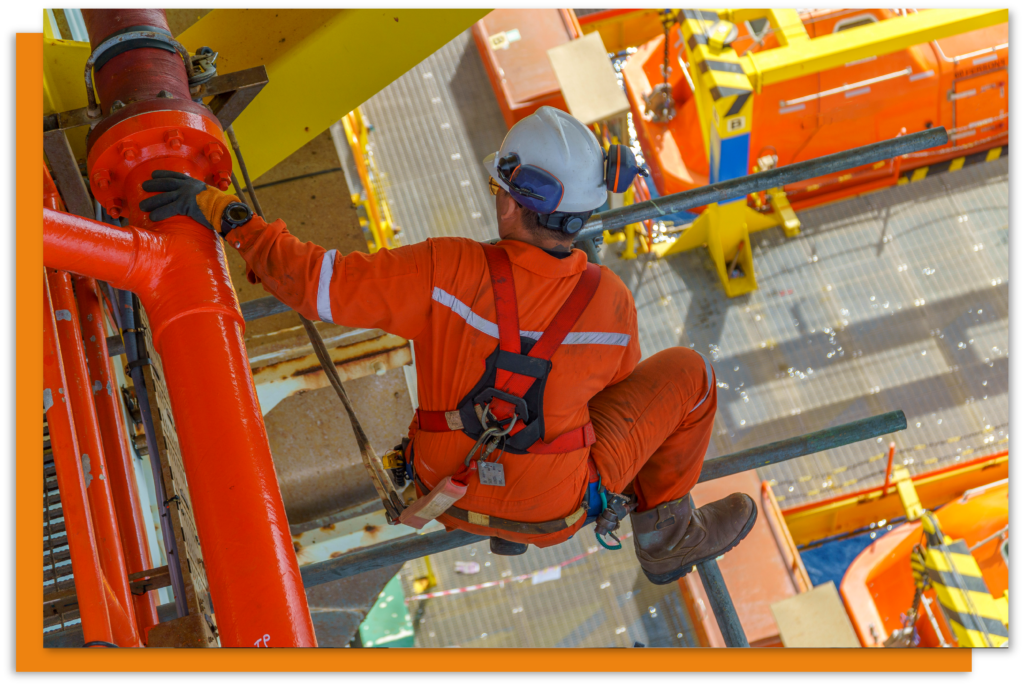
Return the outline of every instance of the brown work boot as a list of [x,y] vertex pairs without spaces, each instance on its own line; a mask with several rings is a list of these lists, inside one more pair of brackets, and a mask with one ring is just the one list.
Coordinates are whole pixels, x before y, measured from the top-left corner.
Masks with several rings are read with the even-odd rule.
[[714,559],[735,547],[751,530],[756,520],[757,510],[754,500],[745,494],[736,493],[693,510],[688,496],[662,504],[651,510],[630,513],[637,557],[646,576],[654,584],[667,584],[680,578],[691,571],[695,565]]

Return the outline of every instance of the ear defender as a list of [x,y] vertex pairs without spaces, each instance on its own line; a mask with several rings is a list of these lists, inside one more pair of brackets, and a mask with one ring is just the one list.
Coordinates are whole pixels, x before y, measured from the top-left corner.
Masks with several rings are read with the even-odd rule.
[[614,193],[624,193],[633,182],[637,174],[647,177],[647,171],[638,167],[634,154],[629,147],[622,145],[610,145],[606,155],[605,172],[605,181],[608,191]]

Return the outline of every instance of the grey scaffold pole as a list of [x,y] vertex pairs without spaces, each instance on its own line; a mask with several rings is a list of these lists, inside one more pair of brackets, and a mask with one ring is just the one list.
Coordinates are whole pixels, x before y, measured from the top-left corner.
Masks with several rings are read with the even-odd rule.
[[[905,429],[907,424],[903,411],[894,411],[728,455],[708,460],[704,464],[699,481],[703,482],[810,454],[877,437]],[[459,530],[450,532],[439,531],[394,539],[372,546],[342,553],[336,557],[301,568],[305,588],[375,569],[487,539]]]
[[874,163],[946,144],[948,140],[947,131],[942,127],[936,127],[919,132],[777,168],[614,209],[592,216],[575,238],[576,242],[594,238],[606,230],[616,230],[628,225],[695,208],[781,187],[788,184]]
[[724,640],[727,647],[750,647],[746,636],[716,560],[711,560],[697,565],[698,572]]

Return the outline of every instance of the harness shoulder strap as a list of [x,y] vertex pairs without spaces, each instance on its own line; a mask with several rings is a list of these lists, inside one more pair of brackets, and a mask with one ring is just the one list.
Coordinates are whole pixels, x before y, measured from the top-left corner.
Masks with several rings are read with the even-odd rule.
[[502,249],[486,243],[481,243],[487,260],[495,305],[500,347],[502,351],[518,355],[521,351],[519,328],[518,308],[511,263],[506,252]]
[[[506,251],[499,247],[484,243],[483,247],[488,263],[495,303],[500,351],[520,355],[519,322],[512,267]],[[548,362],[576,323],[592,299],[600,283],[601,271],[597,265],[588,264],[570,295],[527,357]],[[495,387],[511,395],[522,398],[538,377],[518,373],[505,369],[497,369]],[[514,406],[496,397],[492,403],[492,410],[499,419],[510,417]],[[521,426],[513,430],[514,434],[521,430]]]

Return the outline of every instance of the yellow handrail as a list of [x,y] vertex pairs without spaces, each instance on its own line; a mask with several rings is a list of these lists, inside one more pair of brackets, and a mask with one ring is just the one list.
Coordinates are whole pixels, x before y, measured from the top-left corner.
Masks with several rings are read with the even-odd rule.
[[353,193],[353,202],[364,209],[371,238],[368,243],[371,254],[381,249],[397,247],[399,245],[386,197],[380,180],[381,176],[376,167],[369,145],[368,137],[369,131],[358,108],[341,118],[348,144],[352,151],[360,181],[364,189],[365,199]]

